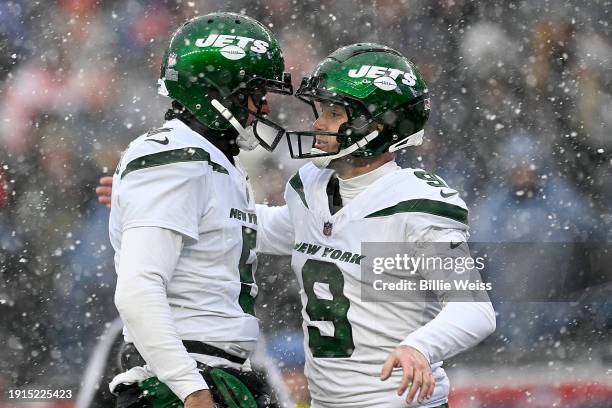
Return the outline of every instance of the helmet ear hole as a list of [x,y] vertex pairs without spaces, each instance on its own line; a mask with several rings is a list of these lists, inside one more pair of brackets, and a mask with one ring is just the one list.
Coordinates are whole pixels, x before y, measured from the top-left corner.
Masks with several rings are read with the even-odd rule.
[[383,123],[391,127],[395,126],[397,122],[398,118],[398,114],[396,112],[389,110],[384,113],[382,117]]
[[340,125],[339,130],[338,128],[338,133],[342,133],[349,134],[349,132],[352,133],[352,129],[349,125],[349,122],[347,121]]
[[358,117],[354,118],[351,119],[351,127],[360,132],[364,130],[367,132],[367,129],[372,122],[370,119],[363,115],[359,115]]

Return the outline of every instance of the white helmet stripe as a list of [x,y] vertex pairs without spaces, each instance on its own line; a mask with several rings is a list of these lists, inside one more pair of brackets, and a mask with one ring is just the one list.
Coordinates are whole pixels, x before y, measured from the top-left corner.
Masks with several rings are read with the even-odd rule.
[[228,109],[216,99],[213,99],[211,102],[212,106],[227,120],[230,122],[230,123],[239,134],[238,139],[237,137],[236,141],[239,147],[245,150],[253,150],[259,143],[259,142],[253,133],[252,128],[246,129],[242,126],[234,116],[230,110]]
[[[379,130],[375,130],[355,143],[344,149],[340,150],[337,154],[333,155],[316,157],[312,158],[312,162],[318,167],[323,168],[327,167],[332,160],[337,159],[343,157],[352,153],[356,150],[364,146],[368,143],[375,139],[379,134]],[[312,152],[319,153],[323,153],[325,152],[318,149],[311,149]]]

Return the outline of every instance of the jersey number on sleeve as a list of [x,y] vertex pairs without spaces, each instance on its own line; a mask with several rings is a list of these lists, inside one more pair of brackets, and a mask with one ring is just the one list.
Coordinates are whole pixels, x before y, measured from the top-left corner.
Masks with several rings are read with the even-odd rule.
[[[332,322],[334,326],[334,337],[323,336],[318,328],[312,326],[308,326],[309,347],[314,357],[331,358],[343,358],[350,357],[354,350],[354,345],[351,325],[347,317],[347,313],[350,306],[349,300],[343,295],[344,279],[341,270],[333,263],[310,259],[305,262],[302,271],[302,276],[304,288],[307,298],[306,312],[311,321],[325,321]],[[316,283],[327,285],[332,296],[333,300],[321,299],[316,296],[314,288]]]
[[242,250],[239,264],[239,268],[241,287],[239,298],[239,303],[244,312],[249,314],[254,315],[254,305],[256,296],[251,296],[251,290],[254,283],[254,265],[255,261],[248,263],[251,253],[255,246],[256,242],[256,230],[243,226],[242,229]]
[[427,184],[433,187],[448,187],[444,181],[441,178],[434,174],[423,171],[414,171],[414,175],[420,179],[424,180]]

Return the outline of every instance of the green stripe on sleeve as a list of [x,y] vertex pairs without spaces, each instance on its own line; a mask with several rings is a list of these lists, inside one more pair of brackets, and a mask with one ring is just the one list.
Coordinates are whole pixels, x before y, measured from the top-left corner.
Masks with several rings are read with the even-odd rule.
[[289,182],[290,186],[294,189],[301,199],[305,207],[308,208],[308,206],[305,197],[303,184],[298,171],[290,180]]
[[178,149],[160,152],[143,156],[133,160],[127,164],[121,176],[121,178],[134,171],[163,165],[181,162],[202,161],[207,161],[214,171],[225,174],[228,174],[227,169],[217,163],[210,160],[210,154],[201,148],[188,147],[186,148]]
[[365,218],[381,217],[399,213],[410,212],[415,212],[426,213],[452,219],[461,223],[468,224],[468,211],[461,207],[443,202],[424,199],[411,200],[403,201],[393,206],[382,209],[366,216]]

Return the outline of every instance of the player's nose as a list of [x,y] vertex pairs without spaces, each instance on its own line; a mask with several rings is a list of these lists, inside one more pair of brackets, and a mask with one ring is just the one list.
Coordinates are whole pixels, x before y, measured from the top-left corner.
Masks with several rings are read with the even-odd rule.
[[270,112],[270,108],[267,100],[264,99],[262,105],[261,109],[261,113],[268,115]]
[[326,129],[325,123],[321,116],[314,121],[313,126],[314,130],[319,131],[325,131]]

